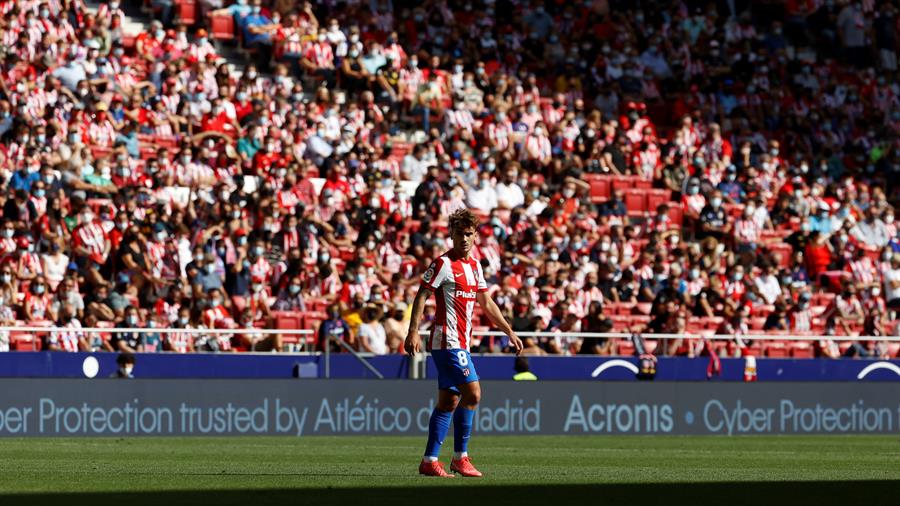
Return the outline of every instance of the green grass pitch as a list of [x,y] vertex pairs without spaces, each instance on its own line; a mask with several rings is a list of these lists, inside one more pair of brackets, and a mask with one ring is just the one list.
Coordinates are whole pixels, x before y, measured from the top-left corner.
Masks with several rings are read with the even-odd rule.
[[[497,504],[677,504],[681,503],[768,506],[773,503],[810,504],[900,504],[900,436],[747,437],[587,436],[473,436],[470,451],[474,463],[487,475],[482,479],[434,479],[416,475],[425,437],[185,438],[0,439],[0,504],[153,504],[161,506],[208,504],[465,504],[469,502]],[[441,460],[448,463],[453,438],[447,438]]]

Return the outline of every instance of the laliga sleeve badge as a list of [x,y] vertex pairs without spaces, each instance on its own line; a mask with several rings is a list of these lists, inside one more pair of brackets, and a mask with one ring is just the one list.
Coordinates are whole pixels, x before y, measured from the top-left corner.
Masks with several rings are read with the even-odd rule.
[[432,266],[427,269],[424,273],[422,277],[422,278],[426,283],[431,282],[435,274],[434,267]]

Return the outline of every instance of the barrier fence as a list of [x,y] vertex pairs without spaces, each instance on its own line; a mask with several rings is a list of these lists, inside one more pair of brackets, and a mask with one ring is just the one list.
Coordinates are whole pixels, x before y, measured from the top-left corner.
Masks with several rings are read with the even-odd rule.
[[[316,335],[315,331],[307,329],[273,329],[255,328],[209,329],[165,328],[158,327],[148,328],[91,327],[75,328],[34,326],[4,327],[0,326],[0,333],[33,333],[40,334],[73,332],[91,334],[129,333],[162,334],[181,333],[207,335],[232,334],[281,335],[309,336]],[[900,336],[888,336],[800,334],[778,333],[754,334],[708,334],[701,331],[683,334],[663,333],[650,334],[646,333],[639,334],[645,339],[670,339],[683,338],[719,340],[731,340],[738,338],[749,340],[816,341],[823,339],[838,341],[875,341],[900,342]],[[524,332],[515,332],[520,337],[555,337],[578,338],[630,338],[635,332],[610,332],[606,333],[588,332]],[[504,332],[494,331],[473,331],[472,335],[476,337],[494,337],[505,336]],[[422,329],[420,335],[425,336],[429,334],[429,329]]]

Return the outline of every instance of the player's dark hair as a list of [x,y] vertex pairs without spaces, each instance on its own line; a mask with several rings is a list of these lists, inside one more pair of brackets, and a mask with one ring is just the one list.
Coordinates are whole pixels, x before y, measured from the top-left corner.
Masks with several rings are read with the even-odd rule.
[[473,228],[477,228],[480,223],[480,219],[471,211],[468,209],[459,209],[451,214],[448,221],[450,233],[460,230],[468,230]]

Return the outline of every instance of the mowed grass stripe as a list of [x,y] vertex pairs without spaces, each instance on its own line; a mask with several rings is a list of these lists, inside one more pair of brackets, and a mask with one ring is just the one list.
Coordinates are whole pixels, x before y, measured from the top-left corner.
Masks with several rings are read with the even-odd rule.
[[[470,447],[474,461],[486,474],[485,480],[457,480],[453,483],[419,477],[415,469],[425,441],[419,437],[193,438],[61,439],[0,439],[0,493],[33,492],[86,492],[187,490],[365,488],[456,486],[506,486],[526,483],[531,485],[735,482],[772,482],[828,480],[900,480],[900,438],[895,436],[765,437],[633,437],[629,436],[505,437],[475,436]],[[448,462],[453,438],[446,440],[442,459]]]

